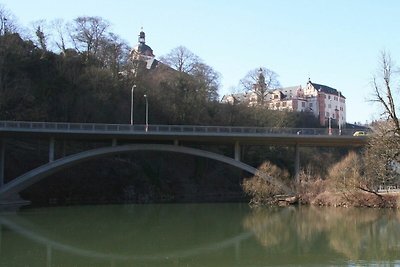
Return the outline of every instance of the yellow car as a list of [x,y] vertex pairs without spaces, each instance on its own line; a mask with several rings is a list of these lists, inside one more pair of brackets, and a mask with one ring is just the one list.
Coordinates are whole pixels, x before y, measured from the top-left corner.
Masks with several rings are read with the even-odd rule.
[[365,136],[368,134],[364,131],[358,131],[354,132],[353,136]]

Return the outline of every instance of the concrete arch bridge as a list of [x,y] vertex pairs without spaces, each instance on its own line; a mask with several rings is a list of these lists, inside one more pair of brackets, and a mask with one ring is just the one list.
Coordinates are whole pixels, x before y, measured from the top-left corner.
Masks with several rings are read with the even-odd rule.
[[[109,155],[138,151],[160,151],[187,154],[216,160],[234,166],[254,175],[263,175],[253,167],[241,162],[241,144],[282,145],[295,147],[295,174],[298,174],[300,162],[299,146],[361,147],[366,143],[366,137],[355,137],[342,131],[343,135],[329,135],[327,129],[270,128],[252,127],[236,127],[169,125],[151,125],[147,127],[143,125],[109,124],[74,123],[32,122],[0,121],[0,202],[5,203],[18,202],[20,192],[29,186],[56,172],[83,161]],[[47,163],[23,174],[4,184],[4,161],[7,156],[5,145],[16,137],[48,140],[48,147],[49,159]],[[64,140],[83,140],[89,142],[99,140],[109,140],[109,146],[84,151],[55,159],[55,143]],[[234,155],[230,157],[203,150],[182,146],[182,142],[200,143],[231,144],[234,148]],[[271,177],[263,176],[275,183],[280,183]],[[118,145],[124,142],[135,142],[135,144]]]

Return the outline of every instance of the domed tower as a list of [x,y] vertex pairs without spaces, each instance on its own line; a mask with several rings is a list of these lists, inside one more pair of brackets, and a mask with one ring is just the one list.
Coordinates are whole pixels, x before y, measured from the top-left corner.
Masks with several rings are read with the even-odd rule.
[[268,90],[265,78],[264,71],[261,67],[258,71],[258,75],[256,79],[257,79],[255,84],[253,84],[253,91],[255,92],[257,99],[257,103],[260,105],[264,105],[266,101]]
[[138,45],[132,49],[131,54],[132,60],[138,60],[147,61],[153,59],[154,59],[155,55],[153,54],[153,50],[149,46],[145,44],[145,33],[142,29],[138,37]]

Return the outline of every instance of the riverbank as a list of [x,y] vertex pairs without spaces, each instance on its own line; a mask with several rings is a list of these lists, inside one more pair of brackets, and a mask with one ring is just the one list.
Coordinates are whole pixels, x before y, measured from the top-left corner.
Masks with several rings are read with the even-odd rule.
[[[377,182],[367,178],[363,172],[362,165],[359,156],[354,153],[349,153],[345,158],[331,167],[323,179],[317,176],[317,178],[311,174],[300,173],[297,182],[289,175],[287,171],[283,170],[269,162],[265,162],[259,167],[259,171],[265,174],[262,176],[254,176],[249,179],[245,179],[242,185],[243,189],[250,197],[250,204],[258,206],[263,205],[283,205],[300,204],[318,206],[345,207],[391,208],[396,209],[400,208],[400,195],[398,191],[386,191],[378,190]],[[288,188],[292,191],[288,193]]]
[[332,207],[343,207],[347,208],[351,207],[360,208],[381,208],[400,209],[400,192],[396,191],[390,192],[391,191],[380,192],[366,191],[360,189],[356,190],[338,191],[337,189],[329,190],[329,181],[324,181],[320,180],[310,183],[304,183],[297,188],[299,194],[295,195],[276,195],[257,200],[253,197],[250,201],[250,204],[257,206],[263,205],[278,206],[301,205]]
[[340,190],[331,187],[330,181],[324,181],[320,180],[302,185],[302,189],[299,193],[298,197],[301,204],[306,204],[316,206],[345,207],[358,207],[381,208],[393,208],[397,209],[400,208],[400,194],[396,192],[387,192],[383,193],[363,190],[362,189],[344,190]]

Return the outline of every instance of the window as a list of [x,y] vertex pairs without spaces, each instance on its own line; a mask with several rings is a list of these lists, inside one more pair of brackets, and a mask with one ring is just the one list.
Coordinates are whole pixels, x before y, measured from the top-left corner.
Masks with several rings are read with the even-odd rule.
[[302,106],[304,109],[305,105],[305,102],[302,102]]
[[311,103],[309,103],[309,107],[312,108],[313,104]]

